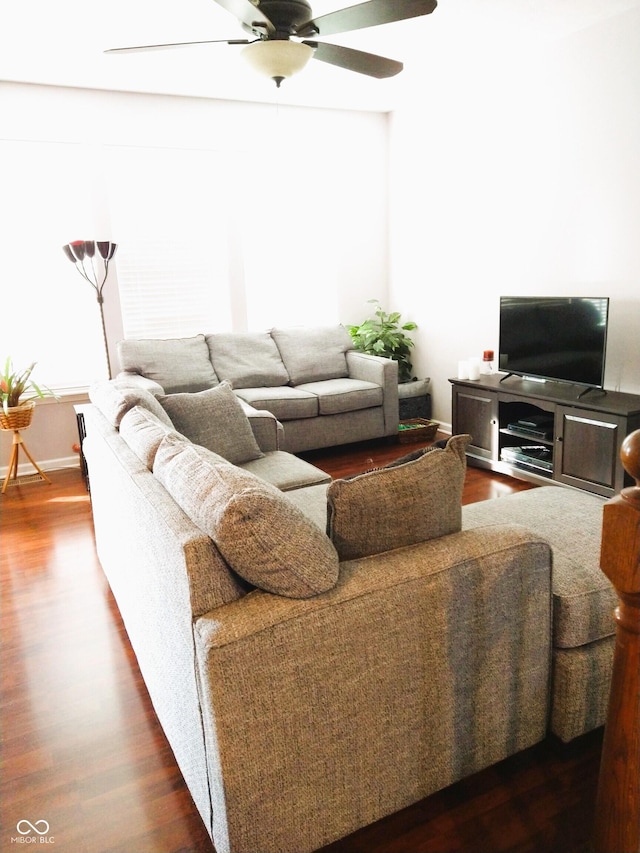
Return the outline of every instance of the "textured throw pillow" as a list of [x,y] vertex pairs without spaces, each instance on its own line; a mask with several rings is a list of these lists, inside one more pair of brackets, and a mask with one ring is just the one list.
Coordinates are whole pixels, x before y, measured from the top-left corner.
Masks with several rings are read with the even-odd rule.
[[328,510],[327,531],[342,560],[353,559],[417,543],[459,531],[461,527],[461,499],[466,467],[465,451],[470,437],[466,434],[451,437],[444,449],[435,449],[403,464],[377,470],[349,480],[335,480],[327,491]]
[[173,436],[167,436],[161,443],[155,458],[154,473],[181,508],[214,542],[230,567],[248,582],[265,591],[292,598],[307,598],[329,590],[337,584],[339,569],[338,556],[329,538],[275,487],[203,449],[180,441]]
[[214,368],[220,380],[228,380],[234,389],[274,387],[285,386],[289,383],[289,377],[281,358],[277,347],[270,334],[266,333],[222,333],[210,335],[206,338]]
[[115,379],[96,383],[89,387],[89,397],[91,401],[102,413],[111,425],[118,429],[125,414],[135,406],[141,406],[153,413],[156,417],[170,427],[171,421],[156,397],[148,391],[137,388],[127,384],[127,380]]
[[209,350],[203,334],[189,338],[169,339],[129,339],[118,342],[117,349],[122,370],[142,375],[155,381],[161,385],[165,393],[194,392],[213,387],[219,382],[210,360]]
[[295,386],[305,383],[345,377],[349,375],[345,352],[353,348],[353,343],[349,334],[343,326],[310,328],[304,327],[285,329],[272,329],[271,334],[276,343],[290,379],[290,383]]
[[157,450],[163,438],[170,433],[179,439],[186,442],[188,439],[176,432],[174,428],[158,418],[151,412],[139,406],[134,406],[122,418],[119,430],[121,436],[130,448],[146,466],[151,471]]
[[223,382],[214,388],[196,393],[184,393],[162,396],[158,398],[176,429],[196,444],[201,445],[218,454],[233,464],[240,464],[263,456],[255,438],[249,421],[240,403],[227,382]]

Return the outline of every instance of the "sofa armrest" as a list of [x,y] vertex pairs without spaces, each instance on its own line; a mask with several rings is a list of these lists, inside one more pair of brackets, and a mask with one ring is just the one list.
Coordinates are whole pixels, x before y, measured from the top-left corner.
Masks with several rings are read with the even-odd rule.
[[547,543],[522,528],[503,526],[464,532],[341,565],[339,584],[329,592],[307,600],[289,599],[257,591],[206,614],[194,622],[194,634],[210,777],[228,806],[214,817],[214,834],[227,835],[231,851],[312,851],[325,844],[543,739],[547,728],[551,642],[550,550]]
[[399,420],[398,385],[398,367],[397,362],[387,358],[371,355],[354,350],[349,350],[346,354],[349,373],[350,378],[376,383],[383,387],[383,407],[385,427],[384,435],[397,435]]
[[247,403],[242,398],[237,397],[248,418],[255,438],[261,450],[266,453],[272,451],[279,450],[281,445],[284,434],[284,429],[282,425],[273,414],[265,410],[257,410]]
[[122,371],[116,377],[116,381],[128,387],[135,388],[142,390],[146,390],[156,396],[165,395],[164,389],[159,383],[140,374],[132,372]]

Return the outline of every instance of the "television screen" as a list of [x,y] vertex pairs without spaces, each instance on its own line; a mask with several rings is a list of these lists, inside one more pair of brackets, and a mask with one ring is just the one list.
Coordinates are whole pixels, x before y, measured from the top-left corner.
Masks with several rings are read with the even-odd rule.
[[599,388],[603,388],[608,317],[608,298],[583,297],[526,297],[517,296],[500,298],[499,362],[498,366],[501,371],[522,376],[559,381]]

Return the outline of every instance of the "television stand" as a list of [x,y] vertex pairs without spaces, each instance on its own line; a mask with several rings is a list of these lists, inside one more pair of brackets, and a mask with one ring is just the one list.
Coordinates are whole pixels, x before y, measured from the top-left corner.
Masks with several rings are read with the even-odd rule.
[[578,399],[581,399],[589,393],[595,390],[605,396],[608,392],[603,388],[599,388],[590,386],[582,390],[578,395]]
[[[452,429],[454,434],[467,433],[472,436],[467,451],[468,463],[540,484],[551,483],[578,488],[611,498],[631,482],[620,461],[620,449],[625,436],[640,427],[640,395],[610,391],[581,400],[586,391],[601,390],[587,387],[577,398],[575,386],[548,381],[542,384],[515,376],[507,389],[502,383],[506,376],[494,374],[475,380],[450,379],[452,386]],[[532,450],[531,445],[548,450]]]

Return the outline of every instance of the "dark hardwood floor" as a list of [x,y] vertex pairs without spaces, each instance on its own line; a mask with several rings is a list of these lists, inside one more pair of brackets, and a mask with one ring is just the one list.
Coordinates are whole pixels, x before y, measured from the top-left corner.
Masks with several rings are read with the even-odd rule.
[[[116,607],[94,551],[90,500],[78,469],[50,472],[51,486],[40,482],[10,486],[1,500],[1,693],[0,704],[2,743],[0,852],[7,853],[27,844],[63,853],[205,853],[214,849],[177,768],[170,749],[156,719]],[[325,853],[583,853],[588,850],[602,734],[596,731],[565,751],[549,740],[325,848]],[[369,442],[363,446],[304,454],[307,459],[337,477],[382,464],[416,447]],[[529,486],[523,482],[469,468],[464,493],[465,503],[499,497]],[[35,842],[36,834],[24,820],[46,833]]]

